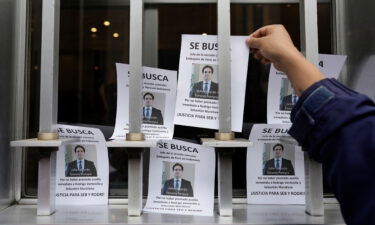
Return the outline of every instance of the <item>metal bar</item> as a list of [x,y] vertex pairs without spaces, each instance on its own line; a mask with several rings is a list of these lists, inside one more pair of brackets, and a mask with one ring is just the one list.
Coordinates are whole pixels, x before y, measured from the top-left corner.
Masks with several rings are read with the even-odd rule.
[[77,112],[78,116],[78,121],[82,121],[83,113],[83,93],[84,81],[83,83],[84,77],[84,39],[85,29],[84,25],[85,13],[85,8],[84,10],[85,4],[84,0],[79,0],[79,37],[78,58],[78,80],[77,84],[78,94],[79,95],[78,100]]
[[228,133],[232,132],[231,125],[231,70],[230,65],[231,61],[230,56],[230,0],[218,0],[217,6],[218,16],[218,47],[219,45],[218,54],[218,69],[219,97],[219,133]]
[[143,179],[143,152],[141,148],[135,148],[133,149],[128,149],[129,156],[128,163],[128,216],[140,216],[142,211],[142,203],[143,185],[142,187]]
[[322,164],[315,161],[310,158],[307,152],[305,152],[305,192],[306,200],[305,209],[308,214],[315,216],[320,216],[324,215],[323,189]]
[[318,40],[317,17],[317,0],[300,0],[300,20],[301,42],[301,48],[302,52],[309,61],[317,66],[319,57],[318,56]]
[[226,148],[216,148],[218,153],[218,202],[219,212],[220,216],[228,216],[228,217],[233,215],[232,196],[233,189],[232,188],[232,153],[230,149]]
[[[15,35],[14,33],[15,40],[14,51],[15,53],[13,70],[14,74],[12,82],[14,86],[12,105],[12,119],[13,123],[12,130],[13,131],[12,138],[15,139],[24,139],[26,135],[28,120],[27,119],[27,101],[25,101],[26,97],[25,93],[28,93],[28,85],[24,85],[27,83],[26,78],[27,63],[26,46],[28,46],[29,35],[27,22],[29,17],[27,0],[17,0],[15,8]],[[21,198],[21,184],[22,162],[22,148],[17,148],[13,153],[14,170],[13,173],[14,195],[15,201],[19,201]]]
[[143,65],[151,67],[158,67],[158,24],[159,26],[158,19],[158,9],[156,8],[148,8],[144,10],[144,31],[145,33],[144,38],[143,59]]
[[[333,34],[332,43],[334,54],[339,54],[343,55],[347,54],[345,46],[347,46],[346,41],[347,43],[346,36],[347,38],[346,32],[346,28],[345,24],[347,24],[346,11],[346,2],[341,0],[332,0],[333,28]],[[345,84],[349,83],[348,82],[348,75],[347,66],[348,65],[344,64],[340,75],[340,80]]]
[[56,151],[52,151],[54,152],[50,152],[50,155],[39,160],[38,177],[38,193],[37,216],[47,216],[53,214],[55,211],[55,190],[56,184],[55,186],[56,180]]
[[129,102],[132,107],[129,107],[129,133],[140,133],[141,129],[142,109],[141,92],[142,94],[142,38],[143,22],[142,24],[143,16],[143,0],[130,0],[130,57],[129,55],[130,69]]
[[[216,0],[144,0],[145,3],[149,3],[166,4],[164,3],[171,4],[178,4],[185,3],[183,4],[190,3],[199,4],[199,3],[203,4],[210,3],[215,3],[218,1]],[[231,0],[231,3],[240,3],[259,4],[278,4],[295,3],[299,3],[299,0]],[[330,3],[330,0],[318,0],[319,3]]]
[[[317,17],[317,0],[300,0],[300,19],[301,41],[301,48],[302,52],[308,60],[312,63],[316,65],[318,64],[318,40]],[[318,216],[323,215],[324,211],[322,185],[322,174],[321,167],[315,162],[311,160],[308,155],[305,155],[305,171],[309,174],[306,177],[306,212],[314,216]]]
[[[208,4],[212,3],[213,4],[217,3],[217,0],[144,0],[145,5],[146,4]],[[299,0],[231,0],[231,3],[236,4],[295,4],[299,3]],[[107,6],[105,7],[112,6],[129,6],[129,0],[109,0],[105,1],[101,0],[91,0],[87,2],[88,7],[89,6]],[[318,0],[319,3],[330,3],[330,0]],[[79,3],[75,2],[73,2],[68,4],[71,6],[78,6]]]
[[59,28],[60,0],[43,0],[42,15],[42,32],[41,65],[41,74],[40,97],[39,132],[52,132],[52,125],[57,123],[58,88],[58,66],[59,44]]

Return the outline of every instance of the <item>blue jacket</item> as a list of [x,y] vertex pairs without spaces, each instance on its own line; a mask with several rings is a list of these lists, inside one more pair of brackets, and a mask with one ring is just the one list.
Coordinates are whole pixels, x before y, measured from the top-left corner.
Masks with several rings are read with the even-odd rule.
[[314,84],[302,93],[301,97],[292,111],[291,118],[293,124],[289,132],[302,146],[307,147],[311,157],[323,164],[323,172],[340,204],[342,213],[346,223],[351,224],[375,224],[375,104],[370,98],[347,88],[334,79],[324,79]]

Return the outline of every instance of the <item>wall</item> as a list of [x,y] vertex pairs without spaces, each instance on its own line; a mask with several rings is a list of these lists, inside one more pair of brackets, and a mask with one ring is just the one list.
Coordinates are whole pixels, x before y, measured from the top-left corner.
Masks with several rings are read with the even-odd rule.
[[338,43],[338,53],[346,54],[348,57],[346,63],[346,72],[344,69],[344,76],[346,75],[345,83],[356,90],[369,96],[375,100],[375,93],[374,89],[375,85],[375,31],[374,27],[375,21],[375,1],[371,0],[351,1],[346,1],[336,0],[341,3],[340,15],[337,19],[343,29],[339,32]]
[[13,8],[14,4],[12,0],[0,0],[0,73],[0,144],[0,209],[7,207],[12,201],[12,192],[11,177],[10,177],[12,165],[11,154],[9,144],[11,132],[11,107],[12,67],[13,25],[13,17],[14,13]]

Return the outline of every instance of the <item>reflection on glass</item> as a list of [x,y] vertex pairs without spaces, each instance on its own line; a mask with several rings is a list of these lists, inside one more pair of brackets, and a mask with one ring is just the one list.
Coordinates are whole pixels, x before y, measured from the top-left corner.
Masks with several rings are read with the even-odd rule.
[[[58,123],[82,124],[88,124],[101,127],[107,137],[111,135],[114,124],[117,100],[116,95],[117,90],[115,62],[129,63],[129,6],[123,1],[89,1],[65,0],[61,2],[60,35],[59,82]],[[180,52],[181,34],[202,34],[213,35],[217,34],[217,13],[216,4],[145,4],[145,14],[150,10],[157,10],[157,14],[153,14],[153,21],[143,21],[147,23],[157,21],[157,60],[159,68],[177,70]],[[246,35],[264,25],[276,23],[284,24],[290,33],[295,44],[299,47],[299,11],[298,4],[231,4],[231,35]],[[239,135],[247,138],[248,123],[266,123],[266,98],[269,68],[251,59],[249,63],[245,104],[244,133]],[[38,129],[39,105],[39,78],[41,35],[41,0],[31,0],[31,18],[30,65],[30,87],[29,137],[35,137]],[[115,149],[109,149],[110,168],[110,196],[126,196],[127,180],[127,155],[123,150]],[[321,53],[330,53],[331,49],[330,12],[330,4],[325,3],[318,6],[319,47]],[[233,159],[233,184],[235,196],[244,196],[246,184],[246,165],[245,158],[246,151],[241,149],[235,152]],[[36,195],[37,162],[39,155],[34,151],[28,151],[26,157],[25,196]],[[190,127],[175,126],[175,137],[193,139],[200,137],[212,137],[215,131]],[[152,47],[145,43],[144,47],[144,58]],[[147,172],[148,163],[146,153],[144,165]],[[146,184],[148,176],[144,174],[144,184]],[[144,29],[144,35],[149,32]],[[147,185],[143,188],[147,191]]]

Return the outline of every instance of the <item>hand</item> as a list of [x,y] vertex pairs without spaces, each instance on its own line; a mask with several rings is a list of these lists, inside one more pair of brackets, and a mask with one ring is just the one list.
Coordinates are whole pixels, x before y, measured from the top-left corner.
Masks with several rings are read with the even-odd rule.
[[246,42],[255,58],[266,64],[273,63],[276,69],[284,72],[288,77],[297,95],[299,95],[311,85],[319,80],[324,79],[324,75],[320,73],[316,66],[307,61],[294,45],[286,29],[281,25],[270,25],[261,28],[248,36]]
[[261,28],[249,35],[246,41],[247,45],[250,47],[250,51],[252,52],[254,57],[260,61],[265,64],[273,63],[276,69],[280,70],[285,72],[285,68],[291,60],[293,62],[293,57],[303,57],[294,45],[288,33],[283,25],[270,25]]

